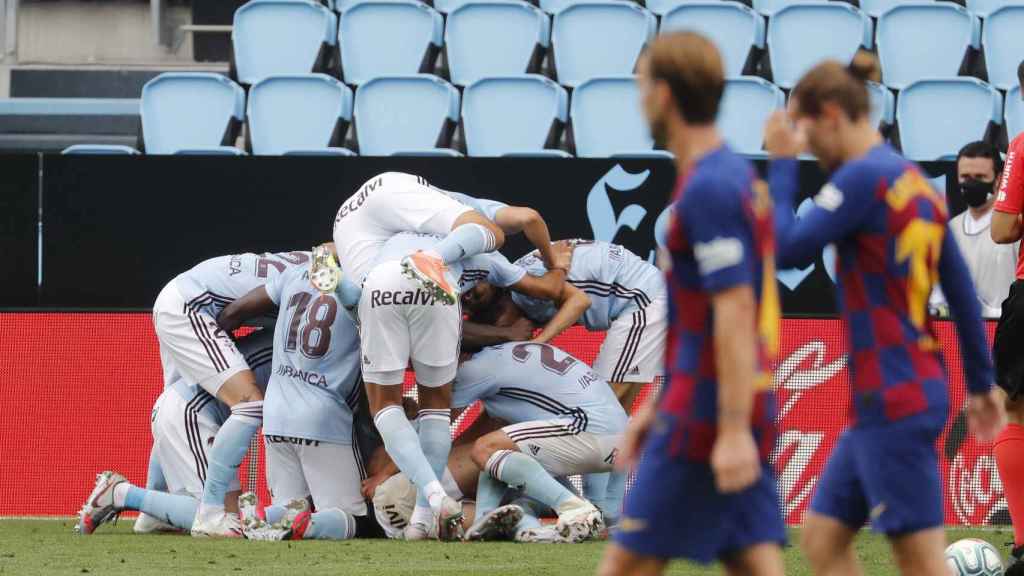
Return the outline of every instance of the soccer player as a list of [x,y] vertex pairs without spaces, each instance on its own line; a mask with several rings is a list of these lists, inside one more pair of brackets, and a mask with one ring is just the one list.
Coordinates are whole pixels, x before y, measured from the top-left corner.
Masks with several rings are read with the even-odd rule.
[[[771,192],[774,198],[779,267],[806,266],[830,242],[837,247],[839,302],[849,345],[853,426],[841,436],[819,481],[801,532],[802,548],[816,574],[860,574],[852,544],[858,530],[870,519],[873,530],[888,535],[900,573],[910,575],[945,573],[942,492],[935,442],[945,423],[948,410],[947,374],[927,314],[927,302],[936,281],[940,283],[956,322],[969,393],[968,422],[979,437],[993,439],[1001,424],[1001,413],[992,388],[992,370],[977,299],[965,263],[946,225],[946,204],[917,166],[886,145],[869,118],[870,101],[864,81],[878,62],[864,58],[849,68],[830,60],[813,67],[798,83],[791,94],[789,116],[780,110],[766,124],[766,148],[774,159],[769,167]],[[805,145],[832,177],[815,197],[813,208],[796,221],[793,210],[797,184],[797,157]]]
[[[1006,393],[1004,403],[1010,422],[997,438],[994,453],[1014,529],[1014,545],[1011,555],[1015,560],[1007,570],[1007,576],[1024,575],[1024,466],[1020,458],[1024,445],[1024,360],[1020,344],[1024,335],[1024,293],[1024,251],[1018,255],[1015,281],[1011,286],[1009,295],[1002,305],[1002,312],[997,326],[993,348],[996,384]],[[997,243],[1010,244],[1020,241],[1024,232],[1021,215],[1024,204],[1024,133],[1017,135],[1009,145],[1004,171],[999,186],[991,224],[992,239]],[[1018,68],[1019,81],[1024,85],[1024,60]]]
[[[208,458],[207,447],[216,437],[220,428],[230,415],[230,408],[193,383],[178,379],[162,392],[153,405],[151,427],[153,442],[146,488],[133,486],[118,472],[106,471],[98,474],[94,489],[80,510],[76,531],[82,534],[91,534],[103,524],[113,520],[123,511],[141,511],[135,526],[135,532],[147,532],[159,529],[191,530],[206,479]],[[273,330],[262,329],[238,340],[236,349],[244,358],[261,390],[265,389],[270,376],[273,336]],[[229,481],[225,502],[227,509],[236,513],[240,486],[236,476]]]
[[[480,399],[488,416],[510,423],[474,441],[472,459],[481,468],[476,491],[476,521],[466,534],[467,539],[489,539],[494,532],[503,532],[508,520],[498,508],[507,487],[523,486],[524,494],[548,506],[558,514],[557,532],[565,541],[578,542],[596,535],[603,527],[602,514],[593,504],[578,497],[554,478],[576,474],[610,472],[614,463],[616,450],[627,421],[627,415],[606,383],[584,363],[548,344],[533,342],[515,342],[486,348],[475,354],[460,366],[454,388],[453,407],[465,407]],[[625,484],[625,473],[615,472],[609,491],[621,494],[617,487]],[[617,514],[620,502],[610,508]],[[536,524],[515,529],[535,528]]]
[[181,378],[196,385],[231,408],[231,414],[221,427],[209,452],[207,474],[202,497],[191,529],[193,536],[242,537],[238,515],[226,513],[224,506],[226,493],[252,438],[262,421],[263,396],[250,369],[227,333],[219,328],[215,319],[224,306],[270,280],[290,266],[304,264],[310,260],[308,251],[272,254],[256,254],[248,253],[212,258],[181,274],[166,285],[157,298],[153,310],[154,327],[159,341],[162,367],[166,386]]
[[[629,410],[640,388],[662,373],[667,322],[667,299],[664,280],[660,271],[622,246],[605,242],[588,240],[572,240],[573,250],[567,282],[590,297],[591,305],[579,319],[589,331],[607,331],[594,365],[594,370],[611,385],[625,409]],[[556,313],[554,302],[512,290],[511,298],[528,318],[537,323],[548,322]],[[472,312],[492,307],[502,292],[490,284],[483,281],[462,297],[466,308]],[[514,263],[536,277],[550,273],[535,250]],[[540,341],[550,341],[546,336]]]
[[768,459],[774,443],[774,404],[768,362],[777,349],[779,307],[775,281],[770,201],[752,165],[725,146],[714,124],[725,83],[721,57],[709,39],[689,31],[662,35],[649,46],[638,67],[642,106],[655,138],[675,154],[679,179],[667,241],[672,267],[666,274],[670,298],[665,391],[651,400],[630,422],[618,459],[622,465],[638,464],[634,486],[626,497],[623,513],[598,572],[605,575],[660,574],[671,558],[682,557],[705,563],[719,559],[729,574],[783,576],[781,547],[785,534],[775,483]]
[[[359,340],[356,324],[340,308],[336,294],[320,292],[311,285],[309,268],[295,267],[228,305],[217,319],[222,329],[229,331],[248,320],[278,311],[275,332],[272,372],[265,397],[263,431],[266,448],[267,483],[274,502],[266,511],[268,523],[286,522],[285,530],[267,530],[262,521],[243,510],[243,521],[246,537],[253,538],[262,532],[269,539],[320,539],[343,540],[357,536],[358,528],[368,522],[366,504],[360,492],[364,462],[353,436],[354,415],[361,390]],[[313,258],[316,262],[327,247],[316,247]],[[316,512],[308,511],[307,499],[311,500]]]
[[405,231],[439,235],[444,239],[423,250],[400,255],[401,270],[415,278],[445,304],[452,305],[458,297],[457,287],[445,276],[446,268],[467,257],[496,250],[504,244],[504,233],[493,221],[431,185],[422,177],[396,172],[388,172],[373,177],[341,204],[334,223],[333,239],[340,266],[351,283],[361,285],[373,266],[383,245],[394,235]]

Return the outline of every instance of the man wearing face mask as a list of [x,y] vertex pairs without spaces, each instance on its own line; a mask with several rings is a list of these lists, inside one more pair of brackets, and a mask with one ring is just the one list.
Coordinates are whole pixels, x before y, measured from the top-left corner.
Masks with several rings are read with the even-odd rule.
[[[982,308],[982,315],[986,318],[999,318],[1001,307],[1015,278],[1015,270],[1019,243],[1001,245],[993,242],[990,234],[996,190],[1003,167],[1002,158],[994,145],[976,140],[966,145],[959,151],[957,159],[957,174],[961,196],[969,208],[949,221],[948,225],[966,262]],[[937,288],[931,300],[933,309],[944,310],[945,298]]]

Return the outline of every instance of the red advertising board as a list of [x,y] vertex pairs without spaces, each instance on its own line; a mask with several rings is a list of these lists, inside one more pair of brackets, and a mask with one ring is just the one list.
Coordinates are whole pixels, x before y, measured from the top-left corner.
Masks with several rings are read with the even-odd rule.
[[[151,406],[162,385],[158,349],[148,313],[0,313],[0,516],[69,515],[75,513],[92,486],[94,474],[105,469],[116,469],[135,482],[144,483],[151,440],[149,427]],[[841,322],[833,319],[784,319],[781,354],[776,372],[780,420],[778,445],[774,459],[787,522],[799,524],[830,451],[849,420],[848,380]],[[954,328],[946,322],[936,326],[951,379],[951,417],[938,446],[945,487],[945,517],[948,524],[975,525],[1006,522],[1006,503],[989,444],[980,444],[967,435],[961,414],[966,394]],[[575,327],[555,342],[586,362],[592,362],[603,337]],[[243,482],[251,478],[262,488],[262,466],[242,466]]]

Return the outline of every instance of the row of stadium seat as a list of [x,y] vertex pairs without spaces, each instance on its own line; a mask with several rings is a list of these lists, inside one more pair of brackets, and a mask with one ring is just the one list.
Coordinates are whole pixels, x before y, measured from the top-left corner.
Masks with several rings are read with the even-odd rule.
[[[242,154],[232,145],[242,124],[247,121],[247,148],[259,155],[304,154],[352,155],[352,151],[343,147],[349,126],[354,123],[355,144],[362,155],[456,155],[456,127],[469,156],[527,155],[569,157],[566,147],[580,157],[666,157],[667,153],[655,149],[639,109],[637,86],[632,76],[595,78],[580,85],[570,96],[564,88],[540,74],[480,79],[462,93],[441,78],[426,74],[375,78],[353,91],[335,79],[323,74],[272,76],[255,83],[247,96],[239,85],[218,74],[175,73],[162,75],[144,86],[141,105],[143,140],[148,154],[198,153]],[[933,160],[950,156],[966,142],[980,139],[1004,122],[1003,96],[989,85],[972,77],[919,81],[902,90],[898,99],[883,86],[871,84],[872,120],[880,125],[898,125],[902,150],[913,160]],[[768,114],[786,104],[783,90],[759,77],[739,77],[728,80],[718,121],[727,141],[737,151],[754,156],[762,153],[762,129]],[[1006,95],[1005,119],[1010,134],[1024,130],[1024,109],[1018,85]],[[110,147],[75,147],[71,152],[118,152]]]
[[[417,0],[364,0],[347,7],[340,17],[323,6],[307,0],[253,0],[236,11],[233,35],[234,78],[247,85],[269,75],[324,72],[343,78],[349,85],[360,85],[377,76],[441,72],[435,64],[442,50],[452,84],[462,87],[484,77],[541,72],[546,52],[551,73],[561,85],[572,88],[593,77],[633,74],[638,54],[659,30],[658,18],[637,4],[620,0],[581,0],[561,10],[552,18],[531,4],[517,0],[468,0],[446,16]],[[984,75],[1001,91],[1016,84],[1016,70],[1024,50],[1024,4],[1005,5],[987,14],[983,27],[979,16],[952,2],[916,1],[891,7],[873,23],[870,10],[862,11],[847,3],[816,0],[788,3],[767,19],[742,3],[725,0],[671,0],[675,5],[659,4],[662,13],[660,31],[692,29],[709,36],[722,51],[729,77],[759,72],[787,90],[813,64],[827,57],[848,62],[859,48],[878,49],[883,84],[899,90],[915,80],[958,76],[970,51],[984,50]],[[770,62],[770,72],[756,65],[766,51]]]

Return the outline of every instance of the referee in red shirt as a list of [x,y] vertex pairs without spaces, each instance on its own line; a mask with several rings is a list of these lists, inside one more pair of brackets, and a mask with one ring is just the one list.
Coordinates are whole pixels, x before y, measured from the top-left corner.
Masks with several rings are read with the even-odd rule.
[[[996,440],[994,454],[1006,497],[1014,530],[1013,564],[1007,569],[1007,576],[1024,575],[1024,459],[1024,362],[1024,243],[1018,255],[1016,280],[1011,286],[1009,295],[1002,305],[1002,312],[996,331],[993,350],[997,385],[1006,393],[1005,405],[1009,423]],[[1016,242],[1023,236],[1022,213],[1024,206],[1024,132],[1014,138],[1009,146],[1004,171],[998,190],[991,226],[991,236],[996,243],[1005,244]],[[1019,82],[1024,87],[1024,61],[1017,69]]]

